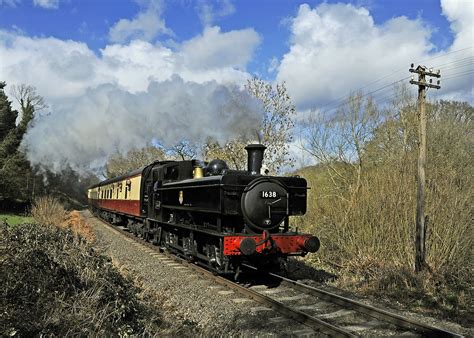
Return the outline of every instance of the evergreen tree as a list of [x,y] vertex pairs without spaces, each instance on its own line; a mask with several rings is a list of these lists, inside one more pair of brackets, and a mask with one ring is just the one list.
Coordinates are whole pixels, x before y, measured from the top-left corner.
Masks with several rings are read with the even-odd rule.
[[18,112],[12,109],[11,105],[11,101],[9,101],[4,91],[6,84],[5,82],[0,82],[0,144],[4,140],[9,133],[10,132],[15,129],[16,125],[15,124],[16,118],[17,120]]
[[30,179],[35,176],[24,153],[19,150],[22,139],[33,119],[35,111],[45,107],[42,97],[36,94],[34,87],[23,85],[13,87],[13,95],[18,102],[21,108],[21,119],[18,125],[15,124],[19,113],[11,108],[11,103],[4,92],[5,82],[0,82],[0,199],[21,200],[28,200],[30,193]]

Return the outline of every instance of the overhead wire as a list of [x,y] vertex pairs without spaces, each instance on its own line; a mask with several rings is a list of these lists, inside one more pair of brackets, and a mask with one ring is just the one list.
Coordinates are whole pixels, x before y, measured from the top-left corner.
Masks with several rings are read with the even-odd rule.
[[[361,96],[361,98],[371,96],[375,103],[379,105],[387,102],[391,99],[393,99],[393,91],[391,90],[392,86],[396,84],[404,81],[410,78],[410,76],[406,77],[398,80],[383,86],[365,94]],[[449,80],[455,78],[472,74],[474,74],[474,70],[466,70],[464,71],[458,72],[450,74],[448,77],[443,77],[442,80]],[[335,107],[330,109],[325,110],[325,113],[328,113],[337,109],[339,107]],[[378,93],[377,95],[373,96],[374,93]]]
[[[452,69],[461,68],[470,64],[474,58],[472,57],[466,57],[435,66],[432,68],[437,68],[449,65],[453,65]],[[325,104],[316,108],[323,110],[323,108],[332,106],[334,108],[328,109],[324,109],[326,111],[331,111],[337,108],[341,104],[349,98],[350,98],[351,93],[340,97]],[[382,80],[399,73],[407,67],[403,67],[381,77],[357,89],[356,91],[359,91],[381,81]],[[422,63],[433,60],[445,57],[449,55],[462,52],[473,48],[474,45],[465,48],[445,53],[445,54],[422,60],[416,63]],[[398,80],[374,90],[364,95],[364,97],[376,92],[382,89],[400,82],[410,78],[410,76]]]
[[443,78],[444,81],[447,80],[463,76],[467,75],[474,74],[474,70],[468,70],[470,71],[461,72],[453,74],[450,75],[456,75],[454,76],[450,76]]

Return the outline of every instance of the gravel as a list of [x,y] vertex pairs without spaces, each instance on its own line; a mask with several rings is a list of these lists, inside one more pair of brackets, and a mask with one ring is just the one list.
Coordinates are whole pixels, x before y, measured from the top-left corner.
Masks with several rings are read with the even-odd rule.
[[94,218],[88,212],[83,215],[93,227],[96,233],[98,245],[120,265],[125,267],[143,279],[147,287],[155,291],[166,299],[164,306],[163,319],[174,327],[183,335],[241,335],[245,336],[300,335],[311,334],[312,330],[308,327],[294,321],[278,318],[282,316],[272,310],[264,309],[260,304],[211,281],[182,265],[166,258],[166,257],[117,233]]
[[422,313],[422,310],[418,313],[404,309],[403,304],[385,299],[375,299],[372,297],[362,296],[350,291],[334,287],[327,283],[336,276],[322,270],[318,270],[306,264],[300,259],[296,260],[292,260],[290,264],[293,269],[297,269],[295,273],[289,275],[289,277],[305,284],[358,301],[379,308],[384,309],[388,311],[432,326],[437,327],[469,337],[474,337],[474,327],[465,327],[455,322],[445,319],[433,317]]
[[[94,218],[88,212],[83,215],[93,227],[96,233],[98,245],[121,266],[125,267],[143,280],[146,287],[154,291],[164,299],[161,316],[172,328],[171,335],[196,335],[283,336],[321,336],[308,327],[283,317],[278,313],[244,296],[211,281],[182,265],[151,249],[117,233]],[[299,261],[297,265],[299,270],[294,277],[302,282],[337,293],[404,316],[469,336],[473,336],[473,329],[463,327],[458,324],[399,309],[384,302],[379,302],[328,286],[325,282],[334,277],[321,270],[316,270]]]

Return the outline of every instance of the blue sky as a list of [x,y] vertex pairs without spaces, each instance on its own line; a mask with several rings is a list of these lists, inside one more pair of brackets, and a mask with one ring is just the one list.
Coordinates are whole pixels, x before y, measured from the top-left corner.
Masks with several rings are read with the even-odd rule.
[[[0,81],[6,81],[7,89],[20,84],[33,85],[49,105],[47,117],[39,115],[25,140],[30,161],[58,167],[65,163],[78,167],[99,167],[110,154],[144,146],[154,140],[170,146],[183,139],[183,129],[190,142],[202,143],[208,136],[223,141],[255,128],[260,112],[246,95],[244,85],[248,79],[258,76],[274,85],[284,82],[297,112],[296,121],[300,121],[308,114],[331,114],[351,93],[360,89],[372,95],[377,104],[384,105],[392,99],[394,84],[407,84],[411,75],[407,70],[412,62],[441,69],[441,90],[428,92],[429,99],[453,99],[474,103],[474,0],[363,0],[357,1],[201,0],[0,0]],[[416,95],[416,86],[409,86],[412,93]]]
[[[108,44],[108,33],[112,25],[122,18],[132,18],[140,9],[140,5],[132,0],[70,0],[59,2],[57,8],[45,8],[35,4],[31,1],[20,1],[11,6],[4,3],[0,10],[0,29],[17,29],[30,36],[55,37],[61,39],[69,39],[85,42],[93,50],[97,52]],[[248,66],[250,73],[257,73],[267,78],[273,78],[267,71],[268,63],[273,57],[280,58],[288,49],[288,41],[290,34],[287,20],[296,15],[300,4],[307,3],[313,8],[323,1],[265,0],[254,1],[249,0],[233,1],[234,13],[216,19],[214,23],[220,26],[224,32],[248,27],[252,27],[263,37],[262,42]],[[436,50],[443,50],[451,44],[453,39],[448,20],[442,15],[439,0],[387,0],[369,1],[342,1],[368,8],[376,24],[382,23],[394,17],[405,16],[411,19],[420,19],[434,30],[430,38]],[[202,31],[203,26],[198,13],[199,2],[188,0],[177,0],[164,3],[163,16],[167,25],[175,35],[163,35],[156,37],[155,41],[166,43],[170,39],[179,42],[189,39]],[[324,1],[329,4],[341,1]]]

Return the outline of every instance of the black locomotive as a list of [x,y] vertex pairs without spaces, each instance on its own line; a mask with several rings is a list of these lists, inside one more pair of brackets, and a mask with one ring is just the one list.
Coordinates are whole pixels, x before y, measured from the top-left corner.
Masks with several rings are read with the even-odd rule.
[[319,239],[314,236],[290,231],[289,216],[302,215],[306,212],[307,184],[305,179],[298,177],[265,176],[260,174],[265,147],[259,143],[246,146],[248,154],[248,171],[230,170],[223,160],[214,160],[206,165],[197,160],[183,161],[164,161],[156,162],[123,176],[102,182],[89,188],[89,200],[92,211],[113,223],[125,225],[135,234],[163,248],[207,266],[219,273],[238,273],[242,262],[249,262],[256,265],[274,265],[292,255],[304,255],[308,252],[316,252],[319,248]]

